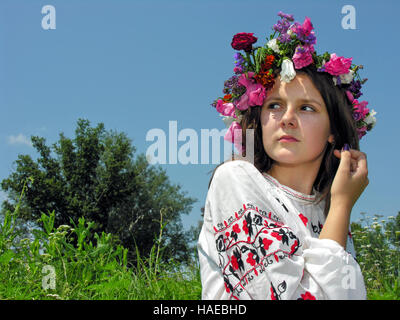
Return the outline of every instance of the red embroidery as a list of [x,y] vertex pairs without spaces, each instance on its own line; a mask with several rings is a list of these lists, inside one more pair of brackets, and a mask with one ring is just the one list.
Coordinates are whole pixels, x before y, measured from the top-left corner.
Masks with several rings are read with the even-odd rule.
[[231,263],[234,269],[234,270],[238,270],[239,268],[239,266],[237,258],[234,256],[232,256],[231,259]]
[[[282,260],[289,259],[293,256],[300,246],[300,241],[293,233],[290,228],[284,225],[281,221],[267,218],[272,216],[277,219],[280,219],[270,212],[269,213],[249,203],[243,206],[247,211],[240,210],[236,212],[229,218],[217,224],[214,228],[215,231],[216,247],[219,256],[220,266],[223,275],[226,291],[230,294],[230,298],[239,299],[242,292],[246,290],[246,285],[261,275],[271,264],[282,263]],[[271,298],[280,299],[280,295],[285,291],[286,287],[279,287],[279,292],[272,288],[274,292]]]
[[271,296],[271,300],[277,300],[277,298],[276,297],[273,289],[271,285],[270,290]]
[[247,260],[245,261],[247,262],[253,266],[257,263],[256,262],[253,258],[254,253],[253,255],[253,253],[249,253],[248,256]]
[[232,229],[235,233],[240,233],[241,232],[240,228],[238,224],[235,224]]
[[266,238],[265,237],[262,241],[264,246],[264,249],[267,250],[269,249],[269,247],[273,242],[273,241]]
[[282,239],[282,237],[278,232],[274,231],[271,233],[271,236],[275,237],[277,240],[281,241]]
[[316,300],[315,296],[314,296],[309,292],[307,290],[305,294],[301,294],[302,301],[303,300]]
[[[292,254],[297,250],[298,246],[298,242],[296,239],[294,243],[291,247],[291,254]],[[304,270],[303,271],[304,273]]]
[[249,232],[247,225],[247,221],[245,220],[244,219],[242,228],[245,232],[245,234],[248,234]]
[[307,226],[308,220],[307,216],[306,218],[301,212],[299,215],[300,218],[303,222],[305,226]]

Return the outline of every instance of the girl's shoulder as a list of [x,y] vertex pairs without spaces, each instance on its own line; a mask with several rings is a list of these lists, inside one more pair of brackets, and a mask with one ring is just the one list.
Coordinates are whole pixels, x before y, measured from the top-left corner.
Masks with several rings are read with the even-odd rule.
[[235,180],[239,180],[243,181],[245,179],[249,178],[253,175],[261,175],[258,169],[251,162],[244,160],[239,159],[235,160],[231,160],[224,162],[216,167],[213,174],[212,180],[227,180],[231,181]]

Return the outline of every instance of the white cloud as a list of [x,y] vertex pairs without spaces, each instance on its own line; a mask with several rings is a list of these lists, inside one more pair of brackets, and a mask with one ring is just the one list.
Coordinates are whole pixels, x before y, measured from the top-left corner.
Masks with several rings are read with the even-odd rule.
[[12,145],[22,144],[25,145],[32,147],[32,144],[29,138],[28,138],[24,135],[20,133],[16,136],[15,137],[14,135],[8,136],[8,143]]

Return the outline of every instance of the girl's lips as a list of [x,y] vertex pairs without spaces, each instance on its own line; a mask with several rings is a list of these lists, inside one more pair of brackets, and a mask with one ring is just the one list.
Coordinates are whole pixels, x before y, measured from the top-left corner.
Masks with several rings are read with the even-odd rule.
[[282,142],[298,142],[296,139],[292,138],[283,138],[278,141]]

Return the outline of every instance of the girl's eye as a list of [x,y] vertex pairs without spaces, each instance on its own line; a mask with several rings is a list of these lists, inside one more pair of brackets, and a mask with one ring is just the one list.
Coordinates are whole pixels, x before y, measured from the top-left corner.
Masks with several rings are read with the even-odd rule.
[[[278,109],[276,108],[281,106],[280,105],[276,103],[273,103],[269,105],[268,108],[269,109]],[[314,111],[316,110],[312,107],[307,105],[303,105],[305,106],[302,106],[302,110],[304,108],[308,108],[312,110],[310,111]]]
[[268,108],[269,109],[276,109],[272,107],[277,106],[279,107],[279,104],[275,103],[273,103],[269,105]]
[[313,108],[309,106],[306,105],[301,108],[308,108],[312,110],[313,111],[315,111],[314,108]]

